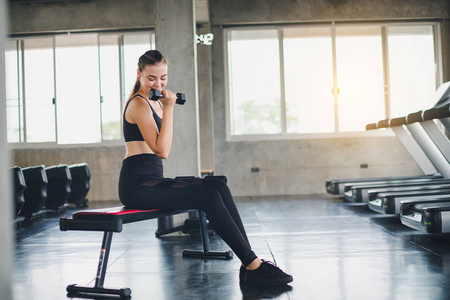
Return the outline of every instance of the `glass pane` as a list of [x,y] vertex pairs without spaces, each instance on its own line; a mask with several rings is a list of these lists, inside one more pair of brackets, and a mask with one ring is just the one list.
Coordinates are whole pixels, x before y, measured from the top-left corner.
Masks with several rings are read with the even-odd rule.
[[338,27],[336,31],[337,78],[339,91],[340,89],[338,106],[339,114],[339,131],[343,132],[354,131],[364,131],[367,123],[373,122],[385,118],[384,80],[383,71],[382,46],[381,35],[381,27],[377,26],[368,26],[366,27]]
[[5,57],[5,73],[6,95],[7,140],[9,142],[14,142],[16,143],[21,141],[21,128],[20,124],[21,108],[20,102],[19,67],[19,54],[16,40],[10,40],[6,42]]
[[230,32],[228,44],[229,76],[229,81],[231,124],[231,135],[258,134],[273,134],[281,132],[280,106],[280,84],[279,51],[278,32],[275,30],[236,30]]
[[121,116],[120,93],[120,82],[119,49],[118,40],[119,36],[114,35],[108,36],[99,36],[100,46],[100,69],[102,105],[102,130],[103,140],[117,140],[121,138]]
[[26,142],[55,142],[55,108],[53,103],[54,93],[54,79],[53,56],[53,42],[52,38],[39,38],[35,39],[28,39],[24,40],[24,87],[25,108]]
[[289,28],[283,30],[284,42],[284,65],[285,77],[286,111],[287,133],[311,133],[334,132],[334,97],[332,93],[333,81],[332,49],[331,34],[331,28]]
[[145,52],[154,48],[152,33],[146,33],[142,34],[136,34],[124,35],[124,45],[123,49],[124,55],[123,59],[124,67],[124,91],[123,99],[126,101],[130,95],[136,81],[137,75],[137,65],[139,57],[143,55]]
[[65,36],[56,36],[56,62],[57,84],[57,106],[58,128],[58,143],[64,144],[73,143],[92,143],[101,141],[100,122],[99,76],[98,50],[97,43],[97,35],[69,35]]
[[433,98],[436,88],[435,57],[434,45],[433,26],[392,26],[388,28],[389,68],[391,111],[391,116],[402,116],[414,111],[432,107],[438,99]]

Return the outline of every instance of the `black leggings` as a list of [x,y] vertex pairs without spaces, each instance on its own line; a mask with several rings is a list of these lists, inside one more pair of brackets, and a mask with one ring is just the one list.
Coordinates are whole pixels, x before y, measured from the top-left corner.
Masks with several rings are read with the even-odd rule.
[[167,179],[162,176],[162,160],[154,154],[141,154],[126,158],[123,162],[119,182],[119,199],[126,207],[138,209],[199,209],[204,211],[213,228],[217,233],[231,248],[246,267],[257,257],[252,250],[241,219],[228,186],[224,181],[212,178],[199,178]]

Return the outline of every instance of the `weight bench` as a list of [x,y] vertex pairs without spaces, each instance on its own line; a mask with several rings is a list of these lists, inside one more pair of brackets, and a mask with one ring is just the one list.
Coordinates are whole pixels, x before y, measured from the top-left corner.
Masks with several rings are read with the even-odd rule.
[[[117,289],[108,289],[103,287],[111,245],[113,232],[122,232],[123,224],[169,216],[197,210],[162,210],[158,209],[144,210],[129,209],[125,207],[115,207],[110,208],[76,211],[71,218],[60,218],[60,231],[74,230],[85,231],[102,231],[104,232],[94,287],[84,287],[74,284],[67,286],[67,292],[71,295],[87,293],[87,294],[118,295],[121,297],[127,297],[131,295],[131,289],[127,288]],[[205,214],[198,209],[200,224],[200,234],[203,246],[203,250],[183,250],[182,256],[192,258],[202,258],[209,259],[213,258],[222,259],[231,259],[233,256],[233,251],[217,252],[210,251],[210,246]]]

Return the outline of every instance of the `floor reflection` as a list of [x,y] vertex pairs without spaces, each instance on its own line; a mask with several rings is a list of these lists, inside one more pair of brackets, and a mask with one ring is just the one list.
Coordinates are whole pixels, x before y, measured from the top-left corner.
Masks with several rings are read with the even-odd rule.
[[[449,299],[450,293],[450,235],[438,235],[424,234],[402,225],[398,217],[378,214],[370,211],[365,205],[351,205],[334,198],[326,197],[296,198],[249,198],[238,203],[253,249],[263,258],[274,261],[285,271],[294,276],[294,282],[288,286],[280,288],[264,288],[239,284],[238,274],[240,263],[237,257],[228,261],[218,260],[184,259],[181,254],[183,249],[201,249],[200,240],[189,236],[179,236],[155,238],[156,220],[145,221],[126,225],[122,233],[114,235],[105,287],[121,288],[128,287],[132,289],[132,299],[350,299]],[[16,252],[14,282],[15,299],[47,300],[72,298],[66,294],[65,287],[70,284],[92,285],[95,276],[102,234],[97,232],[61,232],[58,227],[59,215],[42,219],[17,229],[16,235]],[[229,249],[218,236],[212,236],[211,241],[211,250],[223,251]],[[114,297],[98,297],[95,299],[114,299]],[[73,213],[69,211],[61,215]]]

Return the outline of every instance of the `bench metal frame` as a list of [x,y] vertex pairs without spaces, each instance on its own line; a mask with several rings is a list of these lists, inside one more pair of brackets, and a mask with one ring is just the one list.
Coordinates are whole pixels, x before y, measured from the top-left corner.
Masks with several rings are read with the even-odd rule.
[[[60,218],[60,229],[63,231],[73,230],[84,231],[104,231],[103,238],[97,270],[94,287],[85,287],[74,284],[67,286],[68,295],[85,294],[119,295],[121,297],[129,297],[131,294],[131,289],[127,288],[115,289],[104,288],[104,284],[109,255],[112,242],[112,237],[114,232],[121,232],[124,224],[170,216],[197,210],[162,210],[158,209],[148,210],[140,210],[128,209],[124,207],[116,207],[112,208],[79,211],[74,213],[72,218]],[[218,252],[210,251],[210,246],[207,226],[206,217],[203,211],[198,210],[199,213],[200,233],[203,249],[201,250],[183,250],[182,256],[190,258],[217,259],[230,259],[234,256],[232,251]]]

